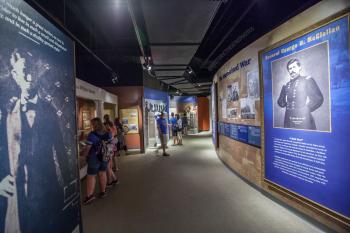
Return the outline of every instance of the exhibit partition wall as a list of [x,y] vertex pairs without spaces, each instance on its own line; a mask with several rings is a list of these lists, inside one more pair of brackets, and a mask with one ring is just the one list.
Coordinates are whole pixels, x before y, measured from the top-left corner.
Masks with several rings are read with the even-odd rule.
[[[296,209],[336,231],[343,232],[350,232],[350,200],[347,194],[350,190],[350,177],[348,173],[350,166],[345,156],[350,149],[347,137],[350,133],[350,100],[349,13],[350,1],[326,0],[313,6],[252,43],[234,56],[221,67],[214,78],[214,82],[218,87],[218,122],[219,142],[218,155],[226,164],[248,181]],[[215,92],[214,85],[211,92]]]
[[211,98],[205,97],[199,97],[197,98],[198,102],[198,131],[209,131],[210,129],[210,123],[209,104],[209,99]]
[[80,202],[80,190],[77,161],[75,106],[74,44],[68,37],[26,3],[19,0],[0,0],[0,29],[1,33],[0,48],[0,149],[1,153],[0,170],[0,232],[81,232]]
[[143,102],[142,98],[144,94],[143,87],[141,86],[124,86],[122,87],[103,87],[107,91],[118,96],[118,105],[119,115],[118,115],[126,130],[125,141],[128,149],[133,149],[138,150],[143,153],[144,147],[143,139],[144,135],[143,128],[142,110]]
[[156,145],[161,143],[158,134],[157,126],[156,122],[157,118],[161,113],[165,113],[164,117],[167,118],[168,116],[167,112],[169,111],[169,102],[168,93],[158,90],[146,87],[144,87],[144,96],[143,111],[144,117],[143,115],[144,123],[144,142],[145,148],[158,146]]

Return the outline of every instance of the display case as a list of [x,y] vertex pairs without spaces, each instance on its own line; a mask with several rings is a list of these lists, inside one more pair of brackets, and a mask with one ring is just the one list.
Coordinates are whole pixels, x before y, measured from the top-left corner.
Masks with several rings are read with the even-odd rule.
[[[91,125],[90,121],[97,116],[97,107],[95,101],[93,100],[86,99],[77,97],[77,125],[78,133],[77,131],[78,147],[78,154],[81,154],[80,153],[84,148],[88,133],[91,131]],[[80,178],[83,178],[87,172],[86,159],[85,157],[79,157]]]

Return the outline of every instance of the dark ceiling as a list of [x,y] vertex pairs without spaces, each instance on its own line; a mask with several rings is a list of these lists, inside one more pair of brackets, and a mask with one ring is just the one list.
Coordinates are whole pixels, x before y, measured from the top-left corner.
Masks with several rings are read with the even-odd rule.
[[[220,1],[214,0],[58,0],[28,0],[26,1],[47,16],[76,41],[76,65],[77,77],[98,86],[106,86],[143,85],[143,63],[151,65],[150,75],[168,85],[170,91],[178,90],[183,93],[197,95],[205,95],[209,93],[209,88],[214,74],[220,66],[236,53],[261,36],[319,1],[319,0],[227,0]],[[115,77],[119,78],[117,83]]]

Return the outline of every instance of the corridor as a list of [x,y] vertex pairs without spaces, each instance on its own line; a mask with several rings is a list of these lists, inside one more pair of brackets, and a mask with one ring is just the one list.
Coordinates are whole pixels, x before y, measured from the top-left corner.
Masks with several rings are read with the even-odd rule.
[[[305,220],[301,216],[273,201],[243,181],[225,166],[218,158],[213,148],[210,135],[201,134],[194,136],[189,136],[185,138],[183,147],[175,146],[169,146],[170,157],[163,157],[152,150],[145,155],[132,155],[120,157],[120,173],[121,181],[119,185],[111,189],[105,199],[98,199],[90,205],[82,207],[82,216],[84,227],[84,232],[93,233],[198,233],[267,232],[281,232],[285,233],[292,232],[323,232],[322,230]],[[85,189],[84,181],[81,188]]]

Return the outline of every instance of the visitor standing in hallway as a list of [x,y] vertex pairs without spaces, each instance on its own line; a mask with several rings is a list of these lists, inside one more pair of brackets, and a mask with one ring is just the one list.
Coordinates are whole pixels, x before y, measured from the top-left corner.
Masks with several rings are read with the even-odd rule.
[[177,131],[178,145],[183,145],[182,140],[182,135],[183,127],[182,120],[180,116],[180,114],[176,114],[177,124]]
[[95,198],[94,194],[96,181],[96,175],[98,174],[99,179],[100,191],[100,197],[102,198],[106,196],[106,192],[107,174],[106,174],[108,163],[99,158],[98,153],[100,153],[99,148],[102,140],[107,141],[111,140],[111,134],[106,131],[104,127],[100,118],[95,118],[91,120],[92,130],[89,134],[87,140],[87,145],[81,155],[87,157],[88,170],[87,171],[87,188],[86,186],[87,191],[85,200],[83,202],[84,205],[91,203]]
[[168,126],[167,121],[164,117],[164,113],[162,112],[157,120],[157,124],[158,134],[160,138],[162,150],[163,150],[163,156],[169,156],[169,155],[167,152],[166,154],[167,136],[167,130]]
[[173,146],[177,145],[178,141],[177,136],[177,121],[176,116],[175,118],[173,111],[171,114],[170,123],[172,132],[173,140]]
[[186,115],[186,112],[184,112],[182,119],[183,133],[183,135],[187,135],[188,121],[188,119]]
[[118,175],[117,170],[115,174],[114,172],[113,169],[113,159],[116,164],[116,168],[117,166],[116,160],[114,160],[115,156],[115,153],[117,145],[117,134],[116,136],[117,131],[116,128],[110,119],[109,115],[107,114],[105,115],[104,116],[104,123],[103,123],[108,133],[109,132],[111,134],[112,138],[111,144],[113,145],[113,156],[109,159],[107,169],[107,187],[111,187],[118,183]]

